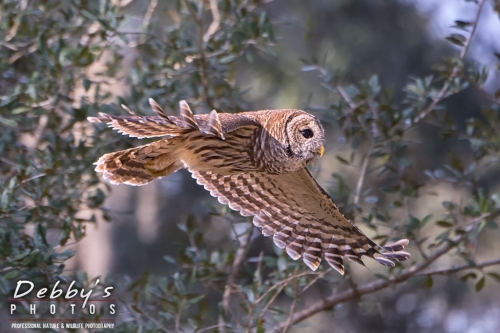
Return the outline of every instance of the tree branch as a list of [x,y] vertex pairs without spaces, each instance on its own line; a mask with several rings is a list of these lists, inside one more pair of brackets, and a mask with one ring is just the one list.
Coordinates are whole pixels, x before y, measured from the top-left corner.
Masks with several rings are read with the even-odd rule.
[[204,98],[208,106],[212,109],[216,109],[211,97],[209,93],[209,80],[207,66],[207,60],[204,48],[204,30],[202,17],[203,9],[203,1],[200,1],[199,10],[198,14],[194,11],[189,2],[189,0],[184,0],[186,6],[197,27],[198,39],[198,43],[199,61],[198,59],[201,80],[202,82]]
[[452,267],[444,269],[435,270],[426,272],[422,272],[422,273],[417,275],[450,275],[457,272],[468,269],[483,268],[496,265],[500,265],[500,258],[497,258],[497,259],[486,261],[482,263],[473,265],[467,264],[466,264],[459,266]]
[[210,9],[212,13],[213,19],[213,20],[204,36],[203,37],[203,41],[206,42],[210,39],[213,34],[219,29],[220,23],[220,15],[219,13],[217,0],[210,0]]
[[[380,290],[405,282],[411,277],[421,272],[442,256],[458,245],[466,237],[467,233],[458,236],[450,240],[439,250],[430,255],[427,260],[415,264],[398,275],[389,278],[385,280],[378,280],[359,286],[354,290],[352,288],[341,293],[332,295],[318,301],[299,312],[295,313],[290,322],[292,326],[328,308],[333,307],[338,304],[343,303],[361,296],[373,293]],[[471,221],[466,229],[467,232],[471,230],[479,223],[486,219],[491,219],[500,216],[500,210],[498,210],[478,217]],[[276,326],[275,331],[277,332],[281,330],[285,327],[285,322]]]
[[369,151],[364,155],[360,173],[356,187],[355,195],[353,201],[354,204],[358,206],[359,202],[364,181],[366,175],[369,162],[371,153],[372,153],[373,149],[373,147],[371,147]]
[[249,247],[250,241],[253,231],[253,226],[250,226],[249,230],[247,230],[247,234],[242,237],[233,262],[230,275],[227,282],[223,296],[222,302],[222,306],[224,310],[226,316],[229,314],[230,298],[232,290],[238,275],[243,264]]
[[[450,76],[445,83],[441,89],[438,94],[432,101],[427,108],[424,109],[420,114],[415,117],[414,121],[407,125],[405,129],[406,130],[410,128],[422,120],[430,114],[434,110],[437,105],[446,95],[450,87],[451,83],[458,73],[458,69],[457,65],[455,65]],[[475,19],[473,23],[471,32],[468,39],[466,40],[462,49],[459,56],[460,60],[464,60],[467,54],[471,44],[474,35],[476,31],[479,20],[481,15],[482,9],[486,1],[487,0],[481,0],[478,6],[478,10]]]
[[[158,0],[151,0],[151,1],[144,16],[144,17],[141,29],[144,33],[146,31],[148,26],[149,26],[152,16],[158,4]],[[144,34],[141,34],[141,44],[145,42],[145,37],[148,35]]]

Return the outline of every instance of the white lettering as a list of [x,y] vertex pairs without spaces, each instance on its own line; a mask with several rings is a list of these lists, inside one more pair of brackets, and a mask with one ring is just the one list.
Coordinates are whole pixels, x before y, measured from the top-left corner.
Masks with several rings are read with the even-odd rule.
[[[34,287],[34,283],[30,281],[26,280],[19,280],[17,283],[16,289],[14,294],[14,298],[17,298],[22,297],[30,293]],[[17,295],[18,292],[20,287],[23,283],[27,283],[31,285],[31,287],[25,292],[20,295]]]
[[58,298],[63,292],[63,290],[61,289],[57,289],[58,284],[59,286],[60,281],[57,281],[52,290],[50,296],[51,299]]
[[82,309],[85,308],[85,307],[90,296],[93,290],[92,289],[88,291],[85,295],[84,293],[84,289],[82,289],[80,294],[81,298],[85,298],[85,300],[82,305]]
[[39,290],[36,296],[37,298],[41,298],[40,299],[45,297],[45,293],[47,292],[47,288],[43,288]]
[[111,294],[110,290],[109,292],[108,289],[112,290],[114,288],[112,287],[108,287],[104,289],[104,293],[107,295],[103,296],[103,298],[106,298],[110,296]]
[[65,298],[67,299],[72,298],[78,295],[78,290],[76,288],[72,290],[72,288],[75,283],[75,281],[72,281],[66,293]]

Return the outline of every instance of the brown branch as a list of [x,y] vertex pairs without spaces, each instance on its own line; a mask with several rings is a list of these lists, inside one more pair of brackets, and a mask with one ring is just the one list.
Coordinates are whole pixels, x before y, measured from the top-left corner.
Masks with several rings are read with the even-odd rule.
[[199,60],[198,60],[201,78],[203,89],[204,98],[208,106],[212,109],[216,109],[214,104],[210,96],[209,89],[209,79],[207,67],[207,60],[204,48],[204,30],[202,17],[203,9],[203,1],[200,1],[199,10],[198,14],[194,11],[189,2],[189,0],[184,0],[187,8],[197,27],[198,38],[198,42]]
[[450,268],[435,270],[433,271],[423,272],[417,275],[450,275],[457,272],[468,269],[472,269],[483,268],[496,265],[500,265],[500,258],[499,258],[492,260],[483,262],[483,263],[473,265],[469,264],[465,264],[460,266],[450,267]]
[[203,37],[203,41],[206,42],[210,39],[213,34],[219,29],[220,23],[220,17],[217,0],[210,0],[210,9],[212,13],[213,19],[213,20],[204,36]]
[[227,282],[223,296],[222,302],[222,306],[224,310],[226,316],[229,314],[230,298],[232,291],[238,275],[243,264],[249,247],[250,241],[253,231],[253,226],[251,226],[247,232],[247,234],[242,237],[233,262],[230,275]]
[[[291,320],[291,325],[296,324],[328,308],[333,307],[338,304],[343,303],[361,296],[373,293],[380,290],[405,282],[411,277],[421,272],[442,256],[458,245],[463,240],[469,231],[484,220],[495,218],[500,216],[500,210],[483,215],[471,221],[466,229],[467,232],[458,236],[450,240],[439,250],[430,255],[427,260],[415,264],[398,275],[389,278],[385,280],[378,280],[359,286],[354,290],[352,288],[341,293],[332,295],[320,300],[301,311],[296,313]],[[284,322],[275,327],[275,331],[279,331],[285,327]]]
[[293,316],[295,312],[296,307],[298,298],[297,291],[297,285],[295,288],[295,296],[290,307],[289,316],[286,322],[284,327],[281,332],[283,333],[287,332],[291,325],[291,323]]
[[[446,95],[451,85],[451,83],[458,73],[458,67],[459,66],[455,65],[450,76],[445,83],[441,89],[438,94],[426,108],[422,111],[420,113],[411,123],[406,126],[405,130],[413,126],[422,120],[430,114],[434,110],[437,105]],[[472,30],[461,51],[459,57],[462,60],[464,60],[467,54],[471,44],[474,35],[476,31],[479,20],[481,15],[482,9],[486,1],[487,0],[481,0],[478,6],[478,10],[474,21],[472,26]]]
[[[142,22],[141,30],[145,32],[150,23],[153,14],[158,4],[158,0],[151,0],[151,1],[144,16],[143,23]],[[145,41],[146,34],[141,34],[141,38],[140,42],[142,45]]]
[[[302,321],[312,316],[317,313],[341,303],[351,300],[364,295],[370,294],[394,285],[404,282],[417,273],[428,267],[432,263],[440,257],[445,254],[455,246],[455,243],[450,242],[440,250],[433,254],[428,261],[425,261],[411,267],[399,275],[390,278],[386,280],[378,280],[359,286],[355,292],[352,288],[344,292],[327,297],[307,307],[308,308],[296,313],[291,320],[292,325]],[[277,325],[276,331],[281,330],[284,324]]]
[[313,279],[301,290],[301,294],[303,293],[313,285],[318,280],[321,278],[322,278],[327,274],[333,270],[333,268],[329,267],[331,268],[329,268],[323,272],[319,274]]
[[281,285],[285,285],[290,282],[297,278],[308,275],[322,275],[323,273],[308,271],[309,272],[298,273],[300,274],[295,274],[280,281],[275,283],[255,301],[256,304],[260,303],[267,295],[275,289],[280,287]]
[[274,301],[276,299],[286,286],[285,284],[282,284],[279,288],[271,298],[266,304],[262,310],[260,315],[259,316],[259,321],[261,320],[267,311],[268,309]]

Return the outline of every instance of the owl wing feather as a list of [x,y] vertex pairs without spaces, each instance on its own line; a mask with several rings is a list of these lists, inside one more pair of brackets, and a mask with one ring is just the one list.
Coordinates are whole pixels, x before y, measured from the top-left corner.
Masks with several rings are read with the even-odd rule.
[[358,263],[363,264],[360,258],[364,255],[374,258],[380,263],[387,266],[394,266],[394,261],[403,261],[410,257],[409,253],[400,251],[409,243],[406,239],[381,248],[342,215],[333,201],[315,181],[306,168],[292,173],[277,175],[260,172],[253,172],[223,175],[213,171],[191,171],[193,177],[222,203],[246,216],[254,215],[253,223],[260,228],[265,236],[271,236],[278,247],[283,248],[295,260],[302,257],[305,263],[314,271],[320,266],[322,256],[339,273],[344,274],[343,256]]
[[246,125],[259,125],[253,114],[257,112],[247,112],[244,114],[219,114],[214,110],[209,114],[194,115],[185,101],[180,101],[180,116],[168,116],[164,111],[153,99],[148,99],[151,107],[157,115],[155,116],[142,116],[137,114],[123,104],[122,106],[131,116],[116,116],[103,113],[99,113],[99,117],[87,117],[89,122],[97,123],[98,122],[105,123],[110,127],[119,131],[119,133],[133,137],[142,138],[165,137],[175,137],[180,136],[192,131],[200,131],[206,135],[219,137],[224,140],[224,134],[232,132]]

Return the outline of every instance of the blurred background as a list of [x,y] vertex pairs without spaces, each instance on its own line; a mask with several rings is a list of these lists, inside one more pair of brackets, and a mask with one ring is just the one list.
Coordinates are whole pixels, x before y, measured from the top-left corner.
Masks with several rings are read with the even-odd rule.
[[[317,115],[323,122],[327,136],[326,155],[311,168],[316,179],[339,203],[340,209],[356,222],[375,205],[386,206],[393,227],[384,229],[390,237],[399,238],[405,235],[400,226],[407,224],[409,215],[422,219],[430,213],[437,220],[447,212],[441,201],[466,203],[475,193],[458,182],[422,180],[424,170],[436,170],[443,166],[449,153],[453,152],[466,166],[471,163],[471,147],[457,135],[457,140],[444,140],[441,131],[430,122],[411,129],[408,140],[414,143],[407,151],[413,169],[406,175],[421,183],[418,196],[411,199],[406,211],[391,210],[389,197],[380,190],[390,179],[373,171],[367,178],[364,187],[372,191],[364,193],[358,205],[363,213],[359,214],[351,202],[359,176],[361,160],[357,154],[367,149],[361,140],[357,148],[347,144],[346,137],[336,129],[338,119],[329,112],[330,105],[339,102],[339,96],[328,88],[317,72],[304,67],[313,64],[341,72],[346,83],[367,80],[376,73],[380,85],[391,92],[396,103],[402,103],[406,96],[403,88],[414,78],[433,74],[433,66],[447,57],[457,56],[461,48],[443,39],[452,33],[450,28],[456,20],[473,21],[479,7],[472,1],[451,0],[447,1],[416,0],[384,1],[363,0],[313,1],[284,0],[240,2],[239,6],[255,7],[267,16],[261,21],[272,26],[273,35],[262,40],[247,38],[246,45],[238,58],[218,60],[221,64],[227,62],[219,78],[214,67],[209,69],[213,101],[207,101],[199,83],[207,79],[202,72],[197,85],[187,79],[169,83],[169,66],[178,71],[176,60],[169,59],[168,49],[161,50],[155,40],[189,37],[195,33],[187,29],[171,33],[180,25],[179,1],[115,0],[111,5],[121,18],[119,31],[128,31],[127,40],[113,36],[104,38],[102,43],[112,44],[114,49],[86,67],[86,76],[92,81],[103,78],[100,93],[106,92],[106,98],[100,100],[107,108],[86,109],[86,117],[102,111],[126,115],[118,106],[121,102],[141,114],[152,115],[145,101],[152,96],[171,114],[178,114],[177,102],[187,98],[196,113],[208,113],[214,105],[219,111],[233,111],[285,108],[305,109]],[[147,273],[161,276],[171,274],[181,253],[193,244],[179,226],[191,219],[203,234],[204,246],[209,253],[229,253],[238,247],[238,235],[249,228],[250,221],[230,213],[193,180],[188,172],[181,171],[144,187],[110,186],[105,190],[104,215],[97,214],[94,223],[86,225],[86,237],[74,244],[75,256],[66,262],[65,272],[83,270],[91,277],[108,275],[135,280]],[[411,279],[408,283],[336,306],[334,311],[322,312],[291,328],[290,332],[402,332],[491,333],[500,332],[500,286],[494,279],[478,292],[475,281],[461,282],[462,273],[455,276],[437,276],[429,282],[425,277]],[[500,51],[500,22],[497,3],[487,0],[466,62],[492,66],[497,60],[493,54]],[[480,117],[481,104],[486,100],[481,91],[471,86],[445,100],[443,104],[459,130],[464,131],[467,118]],[[348,280],[329,272],[337,282],[332,290],[319,283],[300,299],[304,308],[323,294],[348,289],[353,281],[360,284],[373,280],[374,275],[387,270],[367,262],[368,269],[350,264]],[[239,275],[240,283],[251,283],[258,255],[277,256],[292,261],[274,248],[272,241],[253,229],[248,256],[248,266]],[[478,237],[480,246],[474,245],[474,258],[479,262],[498,258],[500,251],[497,229]],[[140,144],[140,141],[109,131],[99,144],[100,154]],[[72,105],[77,109],[97,97],[95,90],[86,88],[83,79],[75,88]],[[498,164],[479,174],[478,181],[490,194],[498,190]],[[209,299],[208,322],[217,323],[217,308],[222,294],[206,293]],[[494,95],[500,84],[498,72],[492,69],[484,87],[484,92]],[[463,263],[458,257],[449,256],[440,259],[434,267],[447,267]],[[422,228],[422,237],[435,237],[443,230],[433,224]],[[292,300],[284,295],[279,297],[276,306],[287,310]],[[94,210],[85,208],[77,213],[79,218],[88,219]],[[355,154],[354,163],[346,163],[337,157]],[[94,125],[82,125],[81,136],[93,131]],[[415,262],[420,259],[415,245],[409,244]],[[12,69],[3,68],[4,83]],[[357,222],[371,236],[376,235],[371,229]],[[185,323],[183,331],[194,331]],[[31,2],[24,1],[28,7],[37,8]],[[23,66],[22,59],[12,66]],[[499,271],[498,267],[488,268],[492,272]],[[262,37],[266,27],[258,31]],[[197,71],[186,73],[196,77]],[[340,180],[332,174],[343,175]]]

